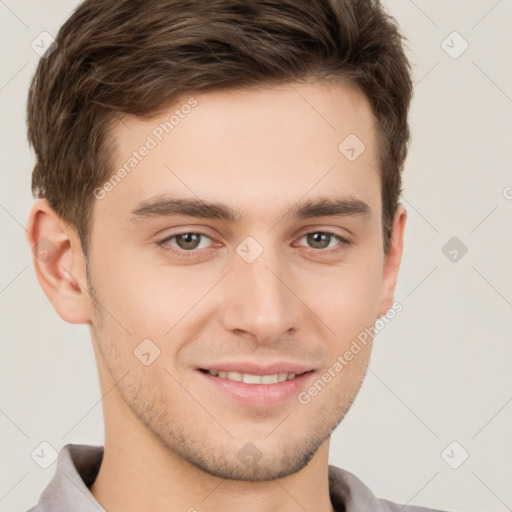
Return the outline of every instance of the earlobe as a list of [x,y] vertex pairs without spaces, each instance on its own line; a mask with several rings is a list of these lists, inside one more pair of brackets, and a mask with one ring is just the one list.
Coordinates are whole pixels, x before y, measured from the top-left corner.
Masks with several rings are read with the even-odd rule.
[[38,199],[32,206],[26,228],[26,239],[31,249],[34,268],[38,280],[44,292],[61,318],[70,323],[88,323],[90,319],[89,314],[89,295],[87,289],[85,262],[79,239],[73,228],[60,217],[51,207],[47,199]]
[[400,266],[403,249],[403,242],[407,213],[403,205],[399,204],[394,219],[390,243],[388,251],[385,257],[382,284],[381,301],[379,311],[380,316],[385,315],[388,310],[392,307],[397,279]]

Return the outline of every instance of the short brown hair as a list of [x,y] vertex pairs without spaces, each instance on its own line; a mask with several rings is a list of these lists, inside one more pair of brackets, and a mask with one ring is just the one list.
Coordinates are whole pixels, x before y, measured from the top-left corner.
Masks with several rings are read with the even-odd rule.
[[279,84],[307,79],[342,79],[355,85],[368,99],[376,119],[383,208],[382,215],[384,251],[388,250],[393,220],[401,192],[401,175],[410,136],[407,117],[412,91],[410,67],[403,49],[403,40],[395,20],[387,14],[378,0],[85,0],[58,31],[56,50],[41,59],[31,83],[27,103],[28,140],[37,155],[32,177],[32,193],[38,197],[45,197],[56,212],[76,229],[87,258],[94,201],[93,191],[112,174],[114,153],[108,137],[114,121],[125,113],[148,118],[180,95],[224,89]]

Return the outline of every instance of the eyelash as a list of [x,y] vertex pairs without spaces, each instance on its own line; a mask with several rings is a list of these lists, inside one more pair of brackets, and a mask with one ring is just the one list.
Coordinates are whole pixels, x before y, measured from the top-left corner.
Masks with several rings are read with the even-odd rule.
[[[180,233],[176,233],[156,243],[163,249],[173,254],[185,257],[192,257],[197,256],[197,253],[202,249],[193,249],[188,251],[169,245],[170,240],[182,235],[191,234],[199,235],[210,239],[212,238],[204,233],[192,231],[185,231]],[[336,248],[324,249],[320,249],[308,248],[313,251],[322,253],[333,254],[341,251],[351,245],[351,241],[350,241],[338,234],[328,231],[322,231],[313,231],[306,233],[299,238],[299,241],[308,235],[321,233],[335,238],[340,242]],[[203,249],[208,252],[214,248],[211,247]]]

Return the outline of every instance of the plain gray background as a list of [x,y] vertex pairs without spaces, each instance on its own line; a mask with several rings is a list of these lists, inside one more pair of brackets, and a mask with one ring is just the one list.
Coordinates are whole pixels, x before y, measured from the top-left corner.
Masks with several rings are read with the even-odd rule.
[[[402,503],[420,504],[450,510],[499,512],[512,509],[512,377],[510,369],[512,361],[512,172],[512,75],[510,65],[512,2],[508,0],[388,0],[384,2],[409,40],[408,54],[414,66],[415,91],[410,118],[413,138],[405,170],[403,202],[409,212],[404,256],[396,296],[405,309],[377,336],[367,378],[353,407],[332,437],[330,463],[351,470],[379,496]],[[89,334],[85,325],[68,325],[57,316],[36,280],[24,231],[31,202],[30,177],[34,159],[25,139],[25,104],[28,85],[39,58],[30,45],[44,31],[54,35],[79,2],[73,1],[0,0],[1,74],[0,85],[2,164],[0,191],[1,258],[0,275],[1,354],[0,413],[1,445],[0,510],[25,510],[35,503],[53,474],[56,464],[42,470],[30,455],[45,440],[58,451],[66,443],[104,444],[101,397]],[[466,452],[470,457],[456,469],[449,467],[459,465]]]

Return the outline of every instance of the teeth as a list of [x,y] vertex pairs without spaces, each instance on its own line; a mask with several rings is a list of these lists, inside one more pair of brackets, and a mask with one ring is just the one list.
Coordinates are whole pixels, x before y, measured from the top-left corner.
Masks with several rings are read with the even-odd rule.
[[261,384],[262,382],[262,377],[258,375],[244,374],[242,376],[242,380],[244,383],[253,384]]
[[228,372],[222,371],[208,371],[209,374],[222,378],[226,378],[233,381],[242,382],[249,384],[273,384],[296,378],[296,373],[278,373],[271,375],[257,375],[232,371]]
[[234,381],[241,382],[242,380],[242,373],[232,371],[227,373],[227,378]]

